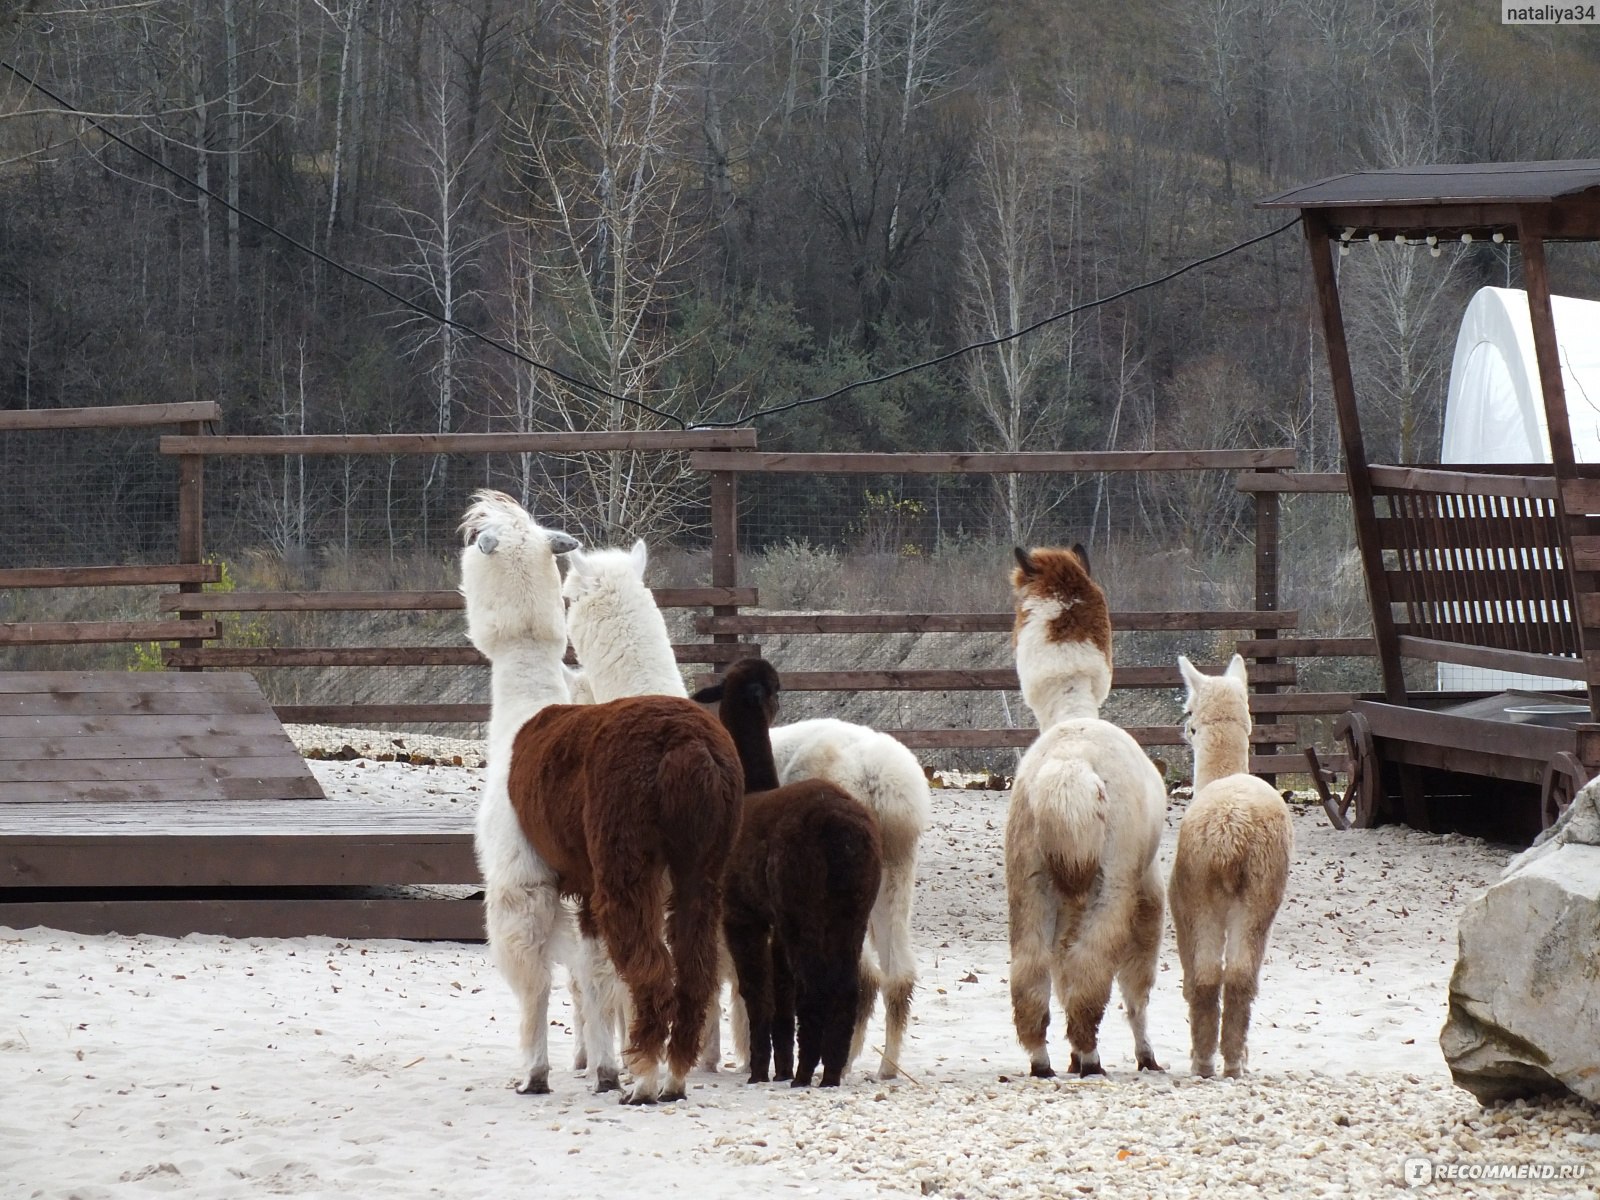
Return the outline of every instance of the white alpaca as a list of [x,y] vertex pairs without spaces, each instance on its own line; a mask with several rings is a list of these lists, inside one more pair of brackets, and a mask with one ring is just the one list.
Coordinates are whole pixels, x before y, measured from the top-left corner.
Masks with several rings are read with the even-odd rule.
[[[896,1077],[916,978],[916,962],[910,934],[918,839],[931,820],[930,789],[916,756],[894,738],[860,725],[824,718],[771,728],[771,745],[781,784],[817,778],[834,784],[864,804],[878,819],[883,848],[883,878],[871,918],[868,941],[874,955],[863,955],[863,997],[851,1051],[852,1062],[862,1049],[867,1023],[881,985],[885,1003],[885,1045],[878,1072],[883,1079]],[[644,580],[648,552],[641,540],[629,551],[596,551],[572,558],[565,592],[569,598],[568,629],[593,703],[656,691],[686,695],[662,617]],[[709,1024],[703,1065],[714,1067],[718,1059],[714,1020]],[[736,1008],[733,1023],[736,1050],[745,1058],[745,1024]]]
[[569,554],[562,593],[569,603],[567,629],[582,669],[582,681],[575,694],[586,686],[592,703],[628,696],[653,694],[687,696],[684,680],[678,667],[664,619],[644,581],[648,550],[641,539],[628,551],[609,549]]
[[1163,889],[1155,858],[1164,817],[1165,793],[1160,774],[1129,734],[1096,716],[1111,679],[1111,627],[1103,592],[1089,577],[1086,554],[1079,548],[1016,551],[1018,566],[1013,573],[1016,663],[1022,690],[1043,731],[1021,759],[1013,788],[1006,837],[1013,1015],[1019,1040],[1030,1055],[1033,1076],[1053,1075],[1046,1043],[1052,982],[1066,1013],[1072,1070],[1084,1075],[1103,1073],[1098,1048],[1098,1028],[1115,979],[1122,994],[1140,1069],[1159,1070],[1146,1030],[1147,999],[1155,978],[1162,922]]
[[[486,930],[492,957],[523,1005],[519,1042],[524,1057],[519,1092],[548,1091],[548,997],[552,959],[574,966],[572,914],[560,903],[555,875],[528,844],[511,803],[507,786],[513,740],[524,724],[547,705],[570,702],[563,661],[567,642],[556,556],[577,549],[579,542],[563,532],[540,528],[509,497],[481,491],[462,523],[470,541],[462,556],[462,593],[467,599],[468,638],[491,662],[491,709],[487,743],[486,781],[476,820],[475,852],[485,883]],[[490,565],[490,553],[503,547],[508,551]]]
[[1242,1076],[1246,1065],[1248,1025],[1270,930],[1284,894],[1293,850],[1293,831],[1285,804],[1273,787],[1248,773],[1250,718],[1245,661],[1236,653],[1222,676],[1204,676],[1182,655],[1177,662],[1187,687],[1185,737],[1194,751],[1194,797],[1180,828],[1169,893],[1190,1016],[1192,1071],[1202,1077],[1212,1076],[1220,1026],[1225,1076]]

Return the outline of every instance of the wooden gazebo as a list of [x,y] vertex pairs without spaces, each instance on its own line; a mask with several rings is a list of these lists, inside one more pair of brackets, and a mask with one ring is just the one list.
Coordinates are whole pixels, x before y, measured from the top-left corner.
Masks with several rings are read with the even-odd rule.
[[[1450,826],[1506,836],[1528,836],[1553,819],[1579,786],[1600,770],[1600,516],[1600,465],[1576,463],[1551,305],[1544,245],[1551,241],[1600,240],[1600,160],[1434,166],[1349,173],[1296,188],[1262,202],[1261,207],[1300,209],[1321,310],[1350,494],[1382,675],[1382,699],[1357,702],[1341,726],[1350,744],[1357,824],[1374,824],[1392,813],[1421,828]],[[1438,467],[1374,464],[1367,458],[1335,274],[1338,246],[1373,238],[1419,243],[1416,253],[1467,237],[1519,244],[1549,438],[1551,462]],[[1402,668],[1407,659],[1487,668],[1572,681],[1574,693],[1477,695],[1408,691]]]

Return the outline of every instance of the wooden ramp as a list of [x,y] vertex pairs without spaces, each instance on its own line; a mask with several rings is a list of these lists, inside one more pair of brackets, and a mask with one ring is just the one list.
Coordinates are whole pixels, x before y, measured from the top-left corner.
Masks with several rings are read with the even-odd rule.
[[398,808],[327,797],[251,677],[241,673],[0,672],[0,926],[44,925],[80,932],[426,938],[481,939],[481,905],[477,899],[430,896],[412,885],[477,885],[469,814]]

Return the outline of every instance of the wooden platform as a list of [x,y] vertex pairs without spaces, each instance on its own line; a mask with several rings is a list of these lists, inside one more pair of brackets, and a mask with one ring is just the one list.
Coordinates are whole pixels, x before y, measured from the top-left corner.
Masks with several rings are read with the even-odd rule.
[[407,809],[328,798],[248,674],[0,673],[0,926],[48,925],[80,932],[439,938],[482,938],[481,904],[474,898],[440,898],[406,890],[409,885],[477,885],[470,813]]

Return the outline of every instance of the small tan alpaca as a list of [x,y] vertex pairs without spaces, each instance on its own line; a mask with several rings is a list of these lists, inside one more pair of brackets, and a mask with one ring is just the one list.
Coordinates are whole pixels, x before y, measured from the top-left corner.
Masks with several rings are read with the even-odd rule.
[[1285,803],[1271,785],[1248,774],[1250,722],[1245,661],[1236,654],[1222,676],[1206,676],[1180,655],[1178,663],[1187,686],[1185,735],[1194,755],[1194,798],[1182,821],[1168,894],[1183,974],[1183,991],[1189,1006],[1192,1070],[1197,1076],[1212,1077],[1220,1027],[1224,1075],[1237,1078],[1245,1072],[1250,1014],[1272,923],[1284,895],[1293,847],[1293,833]]

